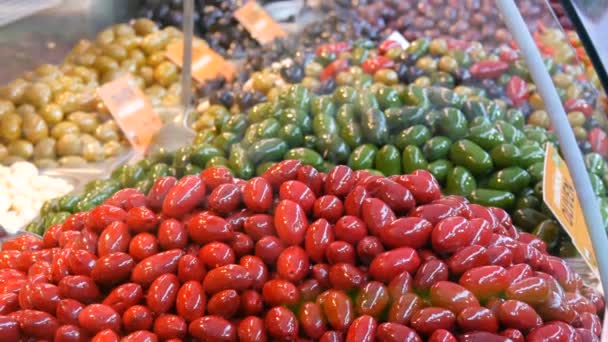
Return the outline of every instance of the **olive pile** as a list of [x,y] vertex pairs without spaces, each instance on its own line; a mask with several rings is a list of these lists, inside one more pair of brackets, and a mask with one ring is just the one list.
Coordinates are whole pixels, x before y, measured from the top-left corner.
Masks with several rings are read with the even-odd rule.
[[100,32],[93,42],[83,41],[77,44],[65,60],[65,64],[86,68],[97,74],[98,84],[104,84],[128,72],[132,75],[135,81],[143,90],[154,106],[172,106],[179,103],[180,87],[180,68],[165,57],[167,45],[182,38],[182,32],[172,26],[160,29],[151,21],[147,19],[137,19],[128,24],[120,24],[114,25]]
[[314,58],[314,51],[315,47],[324,43],[347,41],[353,41],[361,37],[365,37],[375,40],[379,36],[378,31],[353,10],[338,7],[334,7],[330,4],[323,4],[328,11],[324,13],[323,18],[304,26],[298,34],[276,39],[267,45],[248,50],[248,54],[234,83],[228,85],[222,77],[207,83],[199,88],[198,95],[202,97],[208,97],[212,104],[220,104],[227,107],[235,105],[244,110],[265,99],[259,92],[243,89],[243,83],[255,73],[265,68],[270,68],[279,73],[287,83],[299,83],[304,76],[303,64],[307,63]]
[[77,67],[60,67],[49,65],[43,65],[24,78],[16,79],[3,88],[0,97],[0,162],[7,165],[19,160],[32,160],[40,167],[50,167],[58,165],[73,166],[105,159],[119,154],[123,147],[121,135],[114,121],[107,115],[96,111],[96,103],[93,93],[97,83],[96,74],[85,68]]
[[[420,37],[454,37],[466,41],[479,41],[489,46],[499,46],[503,44],[510,44],[512,39],[510,32],[503,23],[495,1],[487,0],[440,0],[412,2],[408,1],[389,0],[372,2],[366,6],[358,6],[357,8],[363,17],[374,26],[383,30],[383,34],[387,35],[394,31],[402,32],[408,40],[414,40]],[[525,0],[517,2],[518,8],[526,22],[535,30],[537,20],[553,20],[549,10],[543,2]]]
[[[201,133],[197,141],[203,145],[182,153],[186,156],[190,153],[212,153],[200,167],[220,165],[237,166],[236,174],[243,178],[262,172],[269,161],[285,158],[300,159],[322,170],[336,163],[347,163],[355,169],[375,169],[387,174],[412,171],[417,168],[428,168],[442,183],[448,192],[469,196],[473,201],[515,210],[514,217],[524,229],[557,236],[558,227],[540,201],[544,144],[548,141],[556,143],[547,114],[523,63],[513,50],[486,51],[478,44],[451,46],[443,39],[421,40],[413,42],[405,51],[391,42],[382,43],[377,49],[370,41],[359,41],[354,44],[341,43],[319,46],[314,60],[300,66],[305,70],[301,85],[286,88],[283,75],[270,69],[254,74],[249,85],[254,92],[264,94],[269,102],[260,103],[247,111],[239,111],[219,105],[212,105],[195,123],[195,128],[214,129],[216,137],[207,131]],[[581,145],[596,193],[601,199],[606,196],[607,168],[604,160],[607,150],[605,134],[595,117],[602,115],[590,107],[595,100],[588,84],[567,73],[564,67],[546,59],[564,102],[569,118]],[[365,120],[385,122],[382,135],[376,137]],[[292,112],[285,102],[304,101],[310,109]],[[382,111],[366,118],[369,113],[361,109],[362,101]],[[465,165],[467,153],[476,150],[470,164]],[[603,216],[608,217],[606,201],[602,199]],[[300,97],[307,93],[310,100],[291,100]],[[322,84],[333,84],[333,88],[328,88]]]
[[[212,1],[195,1],[194,22],[195,34],[203,39],[217,52],[229,58],[239,59],[245,57],[247,51],[259,45],[246,30],[233,16],[234,11],[243,5],[244,1],[240,0],[214,0]],[[139,15],[155,21],[162,27],[169,26],[183,27],[183,1],[179,0],[166,1],[152,0],[142,0]]]
[[165,48],[168,43],[181,37],[181,32],[172,28],[159,30],[153,22],[146,19],[138,19],[129,24],[117,24],[102,31],[94,41],[80,41],[60,65],[43,65],[0,88],[0,162],[6,164],[19,160],[33,160],[39,167],[68,166],[80,166],[88,162],[96,162],[119,155],[124,149],[126,142],[117,125],[95,95],[95,88],[127,72],[131,73],[135,81],[145,92],[154,106],[172,106],[179,102],[179,68],[165,58]]

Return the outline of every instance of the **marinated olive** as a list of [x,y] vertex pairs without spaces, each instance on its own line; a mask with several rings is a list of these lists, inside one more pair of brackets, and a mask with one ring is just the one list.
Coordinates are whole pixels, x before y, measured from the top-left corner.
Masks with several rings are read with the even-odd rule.
[[25,138],[34,144],[48,136],[48,128],[46,123],[42,117],[36,114],[28,114],[24,116],[23,121],[22,132]]
[[8,155],[19,157],[26,160],[32,157],[33,153],[33,146],[30,141],[24,140],[13,140],[8,146]]
[[71,156],[80,155],[83,147],[79,134],[68,133],[63,135],[57,140],[56,149],[57,155],[62,156]]

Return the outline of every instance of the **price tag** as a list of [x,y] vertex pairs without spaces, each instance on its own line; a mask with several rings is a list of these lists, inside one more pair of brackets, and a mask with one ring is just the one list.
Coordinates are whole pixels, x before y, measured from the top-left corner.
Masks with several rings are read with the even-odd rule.
[[143,153],[158,130],[162,127],[163,123],[144,94],[135,83],[128,73],[98,88],[97,93],[108,109],[134,148],[138,151]]
[[[233,80],[236,71],[235,67],[221,56],[201,41],[194,40],[192,46],[192,77],[199,82],[203,83],[220,75],[224,76],[229,81]],[[178,41],[168,45],[166,52],[166,56],[174,63],[182,68],[183,56],[183,41]]]
[[275,38],[287,36],[287,33],[270,17],[266,11],[254,1],[250,1],[234,12],[235,18],[239,21],[258,42],[263,45],[273,41]]
[[406,49],[410,44],[409,41],[398,32],[397,31],[393,31],[387,38],[386,40],[391,40],[396,42],[400,45],[402,49]]
[[543,183],[543,199],[546,204],[572,239],[574,245],[592,270],[597,273],[597,264],[581,207],[572,179],[566,164],[560,156],[555,148],[552,144],[547,144],[545,156]]

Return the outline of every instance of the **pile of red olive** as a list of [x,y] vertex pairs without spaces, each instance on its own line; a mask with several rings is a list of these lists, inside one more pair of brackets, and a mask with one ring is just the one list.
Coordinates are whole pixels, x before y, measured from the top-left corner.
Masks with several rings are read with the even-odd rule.
[[133,189],[121,190],[101,205],[87,212],[77,213],[47,231],[42,239],[25,235],[5,243],[0,254],[0,341],[177,341],[181,340],[216,341],[423,341],[598,341],[601,328],[598,314],[604,311],[604,301],[597,291],[582,285],[581,278],[562,260],[547,254],[544,242],[530,234],[519,232],[504,210],[472,204],[457,196],[442,197],[437,181],[426,171],[384,178],[338,165],[326,174],[289,159],[273,166],[260,177],[245,181],[233,178],[225,168],[210,168],[180,180],[170,177],[159,178],[147,196]]

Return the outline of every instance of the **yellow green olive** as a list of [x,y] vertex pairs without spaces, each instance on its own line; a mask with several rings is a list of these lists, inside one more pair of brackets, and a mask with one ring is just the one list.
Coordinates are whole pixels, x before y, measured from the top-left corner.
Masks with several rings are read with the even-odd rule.
[[4,140],[9,141],[18,140],[21,136],[21,125],[23,120],[21,116],[17,114],[11,113],[7,113],[9,114],[4,115],[0,123],[0,137]]
[[64,121],[54,126],[51,130],[51,136],[56,139],[58,139],[65,135],[72,134],[76,134],[80,133],[80,130],[76,124],[72,122],[66,121]]
[[49,132],[47,124],[41,116],[36,114],[26,114],[23,119],[22,127],[23,135],[26,139],[35,144],[42,139],[47,137]]
[[76,155],[80,155],[82,151],[82,143],[78,134],[65,134],[58,139],[56,146],[56,151],[57,155],[62,156]]
[[55,158],[56,156],[55,151],[56,143],[55,139],[51,138],[43,138],[35,144],[33,152],[34,159],[38,159]]
[[26,160],[32,157],[33,153],[33,147],[32,143],[26,140],[21,139],[17,140],[11,142],[8,146],[8,151],[9,155],[16,156],[22,158]]

